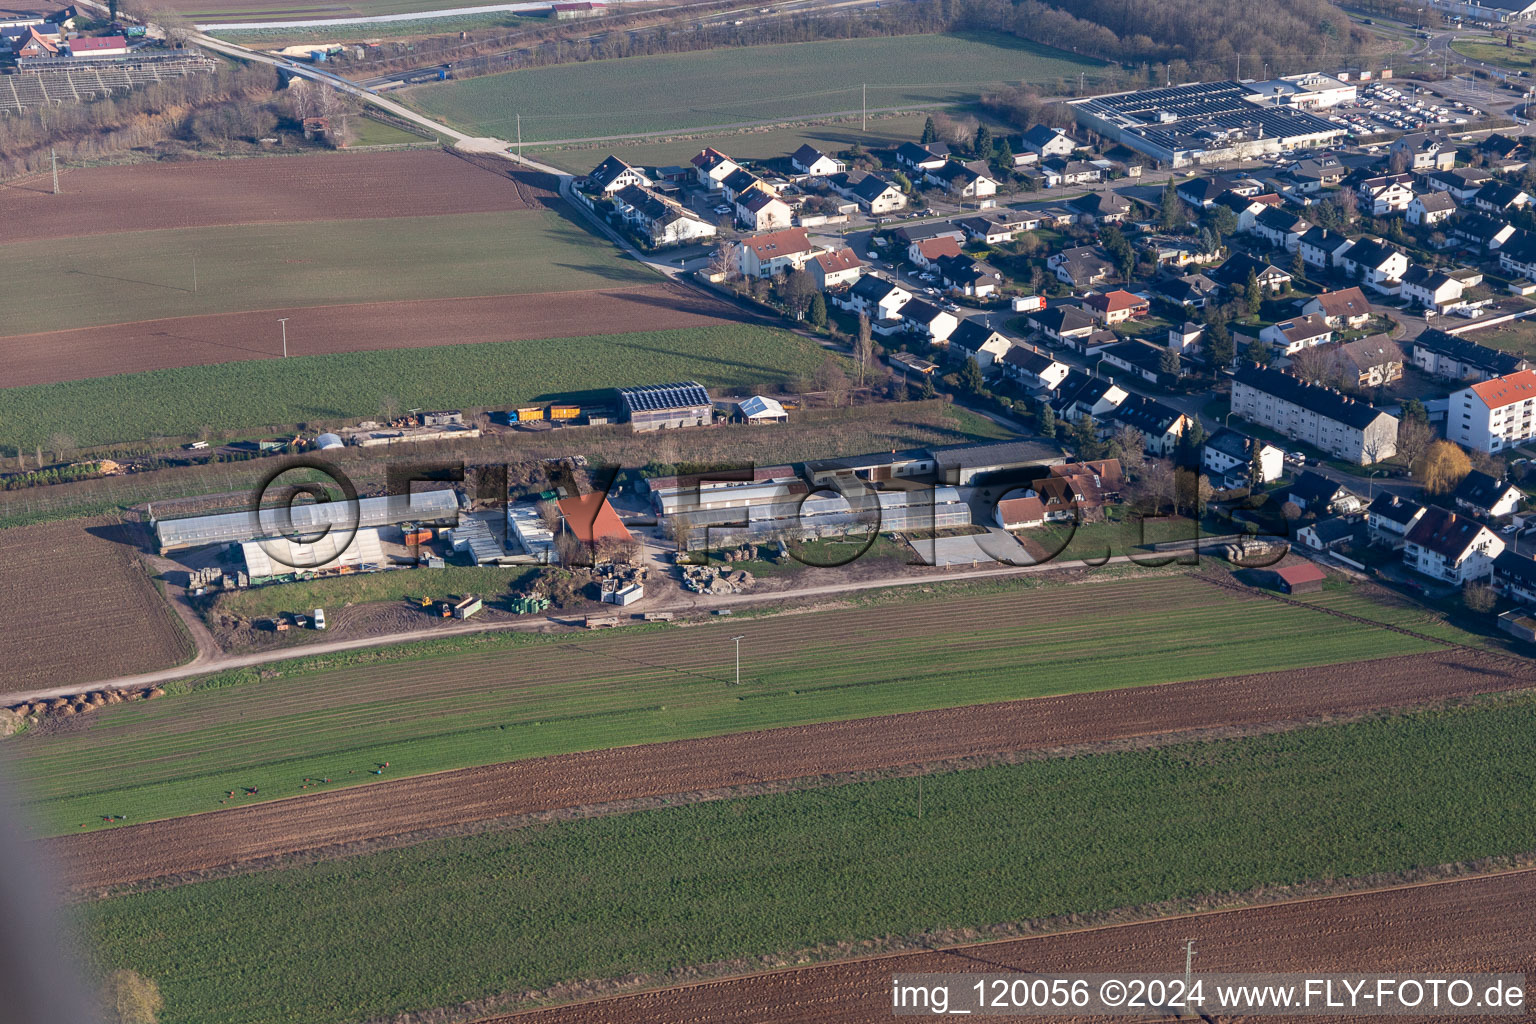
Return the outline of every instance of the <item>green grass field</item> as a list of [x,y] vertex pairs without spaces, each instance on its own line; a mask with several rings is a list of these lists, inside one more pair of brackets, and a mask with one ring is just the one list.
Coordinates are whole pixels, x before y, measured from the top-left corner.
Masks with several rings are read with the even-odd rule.
[[857,118],[836,123],[767,129],[746,130],[670,141],[611,144],[603,143],[568,149],[529,150],[537,159],[574,173],[585,174],[610,153],[632,164],[646,167],[684,165],[706,145],[716,147],[738,159],[757,160],[784,158],[806,143],[828,152],[839,152],[857,143],[867,149],[889,148],[906,141],[918,141],[927,115],[919,113],[884,117],[872,121],[867,132],[860,132]]
[[[577,290],[657,280],[655,273],[594,238],[580,225],[551,211],[513,211],[462,215],[231,226],[115,233],[0,246],[0,263],[6,267],[7,286],[0,295],[0,320],[7,335],[171,317],[294,306]],[[197,289],[193,291],[192,260],[196,255]]]
[[[1337,663],[1438,649],[1428,641],[1265,600],[1245,599],[1179,575],[1064,586],[1021,581],[947,593],[874,596],[859,607],[805,615],[762,616],[679,628],[648,626],[597,635],[482,634],[321,657],[265,670],[215,677],[216,687],[167,700],[113,706],[93,713],[85,727],[61,735],[24,735],[8,747],[39,829],[69,833],[109,812],[140,821],[217,809],[225,790],[258,785],[263,798],[295,795],[304,776],[359,777],[376,762],[391,762],[394,774],[407,775],[574,751],[1075,692]],[[743,683],[731,682],[729,636],[742,633]],[[1355,612],[1390,620],[1405,613],[1362,600]]]
[[439,569],[398,570],[296,582],[221,594],[213,608],[214,614],[225,613],[251,618],[319,607],[333,609],[348,604],[403,601],[423,597],[439,600],[474,593],[489,602],[526,582],[535,570],[524,567],[450,566]]
[[861,108],[861,85],[867,85],[870,108],[969,102],[987,88],[1030,81],[1047,83],[1085,73],[1091,81],[1103,65],[1013,38],[952,35],[922,35],[798,43],[560,65],[408,89],[403,98],[423,111],[478,135],[510,138],[516,114],[521,114],[523,141],[583,138],[716,126],[756,120],[790,120]]
[[161,1024],[251,1024],[372,1019],[496,994],[837,944],[850,955],[858,942],[1330,879],[1399,871],[1536,849],[1536,703],[1527,698],[1248,739],[1018,764],[931,777],[916,779],[888,780],[520,829],[114,899],[80,910],[100,968],[130,967],[158,981],[167,1001]]
[[434,146],[433,142],[390,125],[365,117],[358,117],[351,120],[351,125],[355,134],[353,145],[359,147],[391,145],[417,145],[425,147]]
[[1462,56],[1513,70],[1532,70],[1536,65],[1536,45],[1519,40],[1510,48],[1505,47],[1502,35],[1474,38],[1458,38],[1451,43],[1451,48]]
[[[198,0],[177,0],[170,7],[177,12],[198,22],[217,23],[241,23],[253,21],[288,21],[348,17],[371,17],[448,9],[469,6],[462,0],[319,0],[272,0],[268,3],[257,0],[214,0],[210,5]],[[333,28],[328,38],[347,38]]]
[[504,409],[523,402],[562,397],[575,400],[612,399],[605,387],[696,379],[712,387],[742,385],[770,389],[814,372],[826,355],[817,345],[786,331],[738,324],[602,336],[434,347],[429,353],[405,349],[262,360],[170,369],[0,390],[0,446],[28,448],[63,430],[83,446],[128,441],[157,436],[194,436],[203,424],[220,429],[276,429],[301,423],[331,425],[377,415],[386,396],[423,408],[478,407]]

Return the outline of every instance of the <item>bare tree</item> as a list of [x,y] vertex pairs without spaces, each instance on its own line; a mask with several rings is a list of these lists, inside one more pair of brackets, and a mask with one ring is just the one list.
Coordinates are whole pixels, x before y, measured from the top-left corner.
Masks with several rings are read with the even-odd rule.
[[1344,374],[1337,350],[1326,346],[1316,346],[1302,349],[1290,356],[1292,370],[1295,375],[1305,380],[1313,381],[1331,387],[1339,387],[1343,382]]
[[561,514],[556,501],[542,500],[535,505],[544,527],[554,534],[559,530],[561,519]]
[[1427,422],[1419,417],[1404,417],[1399,425],[1396,444],[1396,452],[1410,465],[1415,464],[1435,438],[1434,432]]
[[711,277],[724,281],[733,280],[738,274],[735,243],[722,239],[716,243],[712,251],[708,267]]
[[48,447],[52,451],[56,462],[64,462],[69,460],[75,452],[76,444],[72,436],[63,432],[55,432],[48,440]]
[[873,343],[871,323],[867,315],[860,313],[858,320],[858,326],[853,351],[857,386],[864,387],[873,362]]
[[379,401],[380,414],[386,423],[395,419],[400,415],[400,405],[398,400],[391,395],[383,395]]

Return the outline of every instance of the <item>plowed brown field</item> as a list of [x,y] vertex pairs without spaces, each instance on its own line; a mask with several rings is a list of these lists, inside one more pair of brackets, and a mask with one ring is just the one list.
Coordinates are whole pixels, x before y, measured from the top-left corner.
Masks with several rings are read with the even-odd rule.
[[[839,963],[647,993],[498,1018],[504,1024],[737,1024],[882,1024],[892,1019],[891,975],[934,972],[1137,973],[1182,971],[1184,941],[1195,940],[1199,972],[1395,973],[1467,971],[1528,973],[1536,970],[1536,871],[1527,871],[1166,919],[925,952]],[[1490,1019],[1437,1015],[1437,1021]],[[1104,1019],[1061,1016],[1050,1020]]]
[[528,175],[518,178],[491,171],[438,150],[158,163],[70,170],[60,174],[61,196],[52,196],[51,180],[40,177],[0,186],[0,243],[128,231],[262,223],[436,215],[531,209],[554,195]]
[[61,876],[84,889],[190,872],[339,844],[514,815],[769,781],[1098,742],[1126,741],[1184,731],[1243,728],[1532,686],[1536,672],[1511,659],[1454,651],[1332,666],[957,708],[550,757],[438,774],[45,841]]
[[107,522],[75,520],[6,530],[5,572],[0,577],[0,674],[16,687],[70,684],[170,667],[190,658],[194,652],[173,611],[135,559],[133,547],[120,534],[121,527]]
[[742,317],[730,307],[669,283],[631,288],[277,309],[145,321],[5,338],[5,386],[22,386],[148,370],[269,358],[282,355],[272,327],[277,317],[290,317],[290,327],[302,326],[305,355],[471,343],[612,334],[636,330],[661,330],[709,325]]

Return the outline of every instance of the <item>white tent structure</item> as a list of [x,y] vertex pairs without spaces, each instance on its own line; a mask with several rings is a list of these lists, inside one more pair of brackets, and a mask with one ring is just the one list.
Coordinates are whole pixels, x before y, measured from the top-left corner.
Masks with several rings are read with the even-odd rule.
[[267,538],[243,542],[242,548],[248,575],[253,578],[269,577],[298,572],[320,571],[345,566],[355,569],[383,566],[386,562],[377,529],[357,529],[355,533],[340,529],[333,529],[310,544],[284,537]]

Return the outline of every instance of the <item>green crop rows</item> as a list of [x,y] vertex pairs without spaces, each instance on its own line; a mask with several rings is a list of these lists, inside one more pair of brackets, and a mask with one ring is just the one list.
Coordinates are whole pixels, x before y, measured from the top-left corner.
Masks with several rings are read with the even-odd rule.
[[1175,898],[1386,872],[1536,849],[1536,704],[1526,696],[1483,706],[1240,740],[969,771],[924,779],[920,819],[918,780],[903,779],[669,809],[428,843],[396,851],[119,898],[82,911],[102,969],[128,966],[159,981],[168,1002],[161,1024],[257,1024],[368,1019],[505,992],[830,944],[1137,905]]
[[264,429],[303,423],[329,425],[376,415],[387,397],[419,408],[478,407],[504,409],[522,403],[549,399],[602,400],[611,405],[612,391],[590,389],[694,379],[714,387],[741,385],[771,389],[798,377],[809,376],[826,356],[815,344],[779,329],[728,325],[591,337],[440,346],[427,351],[401,349],[242,362],[162,370],[0,390],[0,449],[45,444],[54,431],[64,431],[82,446],[162,436],[195,436],[201,427]]
[[789,120],[862,108],[861,87],[866,85],[871,109],[973,101],[984,89],[1026,81],[1044,82],[1086,74],[1091,80],[1101,72],[1102,64],[1019,40],[1001,36],[919,35],[799,43],[587,62],[524,70],[415,88],[407,93],[409,101],[427,113],[478,135],[510,138],[515,114],[520,114],[523,141],[586,138],[731,124],[755,120]]
[[[223,681],[242,684],[157,702],[120,705],[93,713],[87,727],[66,734],[22,736],[9,748],[36,827],[53,834],[96,825],[103,814],[125,814],[138,821],[217,809],[226,790],[256,785],[264,799],[296,794],[304,777],[332,776],[341,784],[375,781],[365,770],[388,760],[392,775],[409,775],[567,752],[1040,696],[1344,662],[1438,649],[1427,641],[1274,602],[1241,599],[1181,576],[1066,586],[989,586],[968,594],[886,600],[809,616],[771,616],[687,627],[644,627],[583,638],[493,634],[339,655],[257,682],[246,672]],[[731,634],[743,633],[743,685],[733,686],[728,656]],[[1350,610],[1368,616],[1373,606],[1362,600]]]

